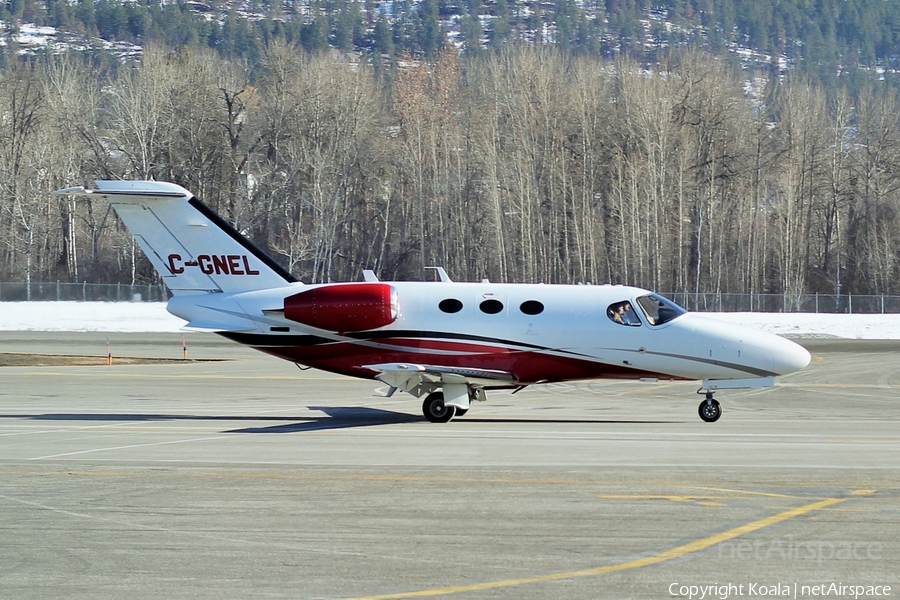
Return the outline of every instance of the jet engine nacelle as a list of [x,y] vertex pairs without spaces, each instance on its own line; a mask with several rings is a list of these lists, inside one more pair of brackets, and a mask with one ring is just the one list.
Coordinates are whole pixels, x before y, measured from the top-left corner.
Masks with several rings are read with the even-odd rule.
[[322,286],[284,298],[284,314],[287,319],[320,329],[343,333],[370,330],[391,324],[395,321],[399,313],[397,293],[393,286],[385,283],[351,283]]

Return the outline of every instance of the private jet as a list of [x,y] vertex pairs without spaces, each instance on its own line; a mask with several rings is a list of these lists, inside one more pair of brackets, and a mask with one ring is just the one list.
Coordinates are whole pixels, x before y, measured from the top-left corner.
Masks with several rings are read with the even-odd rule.
[[510,284],[489,282],[454,282],[441,267],[435,267],[438,282],[380,281],[372,271],[364,271],[364,281],[307,285],[297,279],[184,188],[172,183],[151,181],[97,181],[92,189],[69,187],[53,194],[107,198],[172,293],[166,309],[187,322],[186,329],[215,332],[231,340],[302,366],[384,382],[390,395],[399,390],[422,400],[422,412],[429,422],[444,423],[467,412],[474,401],[485,401],[489,390],[516,390],[542,383],[597,379],[657,381],[700,380],[699,416],[708,423],[718,420],[722,411],[715,390],[774,386],[774,378],[803,369],[811,360],[807,349],[781,337],[690,313],[662,295],[641,288],[618,285]]

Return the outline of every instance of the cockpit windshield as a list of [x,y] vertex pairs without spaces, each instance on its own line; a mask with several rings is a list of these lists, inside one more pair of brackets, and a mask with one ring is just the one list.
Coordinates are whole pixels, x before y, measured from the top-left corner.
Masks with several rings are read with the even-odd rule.
[[687,312],[687,311],[668,299],[657,294],[650,294],[638,298],[637,301],[646,316],[647,320],[650,325],[661,325],[670,321]]

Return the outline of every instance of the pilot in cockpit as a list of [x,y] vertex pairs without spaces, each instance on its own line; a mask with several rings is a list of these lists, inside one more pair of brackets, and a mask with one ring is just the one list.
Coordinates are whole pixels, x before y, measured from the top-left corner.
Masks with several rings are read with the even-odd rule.
[[608,313],[610,319],[619,324],[625,325],[638,326],[641,324],[640,320],[632,308],[630,302],[625,301],[610,306]]

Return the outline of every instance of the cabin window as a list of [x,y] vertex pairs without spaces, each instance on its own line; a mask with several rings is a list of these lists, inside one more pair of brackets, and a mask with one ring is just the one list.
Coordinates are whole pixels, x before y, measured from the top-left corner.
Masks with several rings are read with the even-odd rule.
[[529,300],[524,302],[520,306],[521,312],[527,315],[537,315],[543,312],[544,306],[541,302],[533,300]]
[[646,316],[647,320],[650,325],[662,325],[686,313],[687,311],[670,300],[657,294],[651,294],[638,298],[637,301]]
[[636,312],[633,308],[630,301],[620,301],[609,306],[607,310],[607,314],[610,320],[620,325],[631,326],[641,326],[641,321]]
[[463,303],[456,299],[444,299],[439,304],[439,309],[446,313],[456,313],[460,311],[463,307]]
[[481,311],[487,314],[491,314],[491,315],[500,313],[504,307],[503,303],[497,300],[493,299],[488,299],[480,303],[479,307]]

